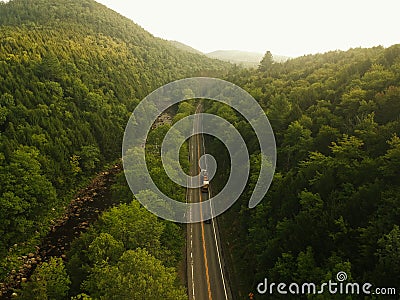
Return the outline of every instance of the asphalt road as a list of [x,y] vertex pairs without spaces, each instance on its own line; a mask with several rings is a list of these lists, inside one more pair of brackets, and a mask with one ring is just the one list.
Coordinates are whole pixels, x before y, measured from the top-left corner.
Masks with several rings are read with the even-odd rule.
[[[204,222],[189,224],[187,226],[187,267],[189,299],[202,300],[202,299],[209,300],[231,299],[231,298],[224,271],[224,266],[219,237],[217,220],[214,217],[209,224]],[[203,136],[199,134],[190,138],[189,143],[189,149],[190,171],[191,175],[196,175],[200,173],[199,158],[205,153]],[[207,200],[209,197],[209,193],[202,192],[200,188],[188,189],[187,194],[187,202],[198,202]],[[200,115],[195,117],[194,125],[194,130],[202,125],[202,121]],[[201,112],[201,105],[198,105],[197,112]]]

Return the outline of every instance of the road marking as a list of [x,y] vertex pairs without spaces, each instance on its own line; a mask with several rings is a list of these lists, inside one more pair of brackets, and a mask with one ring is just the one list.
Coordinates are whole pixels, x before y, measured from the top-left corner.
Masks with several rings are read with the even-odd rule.
[[[192,295],[192,299],[195,300],[195,290],[194,273],[194,269],[193,250],[193,224],[190,223],[190,255],[191,275]],[[188,159],[190,163],[190,156],[191,158],[190,151],[191,151],[193,156],[194,151],[193,150],[193,146],[189,139],[189,148]],[[189,194],[189,192],[193,192],[187,188],[186,197],[186,203],[188,202]],[[192,220],[192,211],[190,208],[189,215],[190,220]],[[188,187],[188,183],[187,181],[187,185]]]
[[191,267],[192,283],[192,294],[194,300],[195,298],[195,292],[194,275],[194,268],[193,251],[192,234],[192,230],[193,228],[191,223],[191,235],[190,233],[191,241]]
[[[202,242],[203,246],[203,251],[205,266],[207,284],[208,292],[208,296],[209,300],[212,300],[212,296],[211,289],[209,274],[208,264],[207,255],[207,250],[205,241],[205,237],[204,224],[201,220]],[[196,135],[197,140],[198,156],[198,160],[200,157],[200,143],[199,138],[200,138],[199,134]],[[201,190],[202,189],[198,188],[200,202],[202,202],[202,195]],[[202,214],[202,208],[200,205],[200,219],[202,219],[203,215]],[[199,168],[201,167],[199,165],[198,167],[198,171],[200,172]],[[197,128],[199,124],[197,121]],[[197,117],[197,120],[199,120],[199,117]],[[199,104],[198,109],[200,106]]]
[[[217,252],[218,261],[219,263],[219,267],[223,285],[225,297],[226,300],[228,300],[228,296],[227,291],[224,274],[223,275],[223,270],[221,261],[221,257],[220,253],[218,240],[217,238],[214,220],[213,215],[214,217],[213,210],[210,200],[210,210],[212,218],[211,220],[213,229],[214,239]],[[202,142],[204,153],[205,151],[205,140],[203,134],[202,136]],[[205,158],[205,166],[206,170],[208,169],[207,165],[207,161]],[[211,194],[208,190],[209,199],[211,198]],[[203,132],[204,126],[203,128],[203,124],[201,121],[202,130]]]
[[[202,243],[205,267],[205,272],[207,284],[208,294],[208,299],[212,300],[212,293],[211,289],[209,272],[207,254],[207,250],[205,238],[205,231],[203,222],[201,222]],[[227,290],[221,260],[221,256],[215,226],[214,219],[212,218],[212,222],[214,239],[217,252],[218,261],[225,295],[225,299],[228,299]],[[194,224],[190,223],[190,249],[192,289],[192,299],[195,299],[195,289],[194,270],[193,247],[193,225]],[[204,136],[196,133],[198,159],[200,159],[201,151],[200,152],[201,147],[200,138],[202,139],[202,143],[204,150],[205,148]],[[190,151],[189,160],[190,162],[194,158],[195,150],[195,146],[190,139],[189,143],[189,147]],[[196,127],[199,129],[200,114],[197,118],[197,122],[193,126],[193,135]],[[188,202],[189,194],[194,195],[192,194],[196,191],[192,189],[187,189],[187,197],[186,202]],[[198,188],[200,202],[202,202],[202,195],[201,190],[202,189]],[[204,218],[203,217],[202,207],[200,205],[200,219]],[[199,114],[200,109],[201,105],[199,105],[196,110],[195,114]],[[192,210],[189,211],[190,220],[192,220]],[[213,216],[212,206],[210,202],[211,216]],[[197,161],[196,163],[198,164],[197,168],[200,173],[200,167]],[[207,162],[205,162],[206,168],[207,170]],[[208,193],[209,197],[211,196],[209,191]],[[201,125],[203,129],[203,124],[201,124]]]
[[[225,280],[223,272],[223,268],[222,267],[220,254],[218,240],[217,242],[216,232],[215,228],[214,219],[212,219],[212,223],[214,236],[215,244],[216,244],[217,254],[222,280],[224,290],[225,298],[228,300],[227,290],[226,287]],[[212,213],[212,206],[211,208],[211,215]]]
[[[208,266],[207,253],[206,245],[205,241],[205,237],[204,224],[205,223],[201,222],[202,236],[203,251],[205,264],[206,276],[208,290],[208,294],[209,300],[212,300],[212,296],[210,282]],[[200,210],[200,213],[202,219],[202,210]],[[201,192],[200,194],[200,200],[201,198]]]

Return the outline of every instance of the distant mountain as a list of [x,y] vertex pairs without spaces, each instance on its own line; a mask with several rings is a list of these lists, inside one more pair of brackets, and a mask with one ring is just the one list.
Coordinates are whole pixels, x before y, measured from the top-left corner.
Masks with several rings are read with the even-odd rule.
[[209,57],[218,59],[231,62],[233,63],[247,65],[258,65],[258,64],[261,60],[264,54],[255,52],[250,52],[235,50],[218,50],[216,51],[205,54]]
[[[234,50],[218,50],[213,52],[205,54],[209,57],[219,59],[224,61],[228,61],[232,63],[239,64],[246,66],[253,67],[257,67],[264,55],[263,53]],[[273,55],[274,60],[277,62],[281,62],[286,61],[289,57],[282,56],[278,55]]]
[[172,45],[181,50],[183,50],[192,53],[196,54],[200,54],[204,55],[204,53],[194,48],[183,43],[176,41],[172,40],[170,41],[169,41]]
[[[192,47],[180,42],[171,40],[169,43],[179,50],[183,50],[190,53],[198,54],[202,54],[210,58],[216,59],[248,67],[257,67],[264,55],[263,53],[246,51],[234,50],[219,50],[208,53],[204,53]],[[283,62],[289,59],[290,57],[279,55],[273,55],[273,59],[277,62]]]

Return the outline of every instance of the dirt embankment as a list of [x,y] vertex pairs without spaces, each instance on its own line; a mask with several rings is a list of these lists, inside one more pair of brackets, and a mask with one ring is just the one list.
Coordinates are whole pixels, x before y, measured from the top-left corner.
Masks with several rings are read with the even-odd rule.
[[119,163],[107,171],[102,172],[92,180],[89,186],[79,191],[69,205],[64,216],[54,222],[49,233],[43,240],[42,244],[36,247],[36,252],[18,258],[23,261],[19,270],[12,270],[9,276],[7,283],[0,283],[0,299],[11,299],[15,289],[19,288],[22,282],[28,281],[33,271],[41,262],[49,260],[50,257],[60,257],[66,260],[66,253],[70,248],[72,241],[89,228],[92,223],[97,220],[101,212],[113,206],[110,187],[115,182],[115,175],[122,171],[122,166]]

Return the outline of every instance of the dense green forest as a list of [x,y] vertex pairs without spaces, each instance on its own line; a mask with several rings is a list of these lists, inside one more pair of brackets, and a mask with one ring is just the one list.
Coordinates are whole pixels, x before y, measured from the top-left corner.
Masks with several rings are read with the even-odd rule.
[[[251,210],[246,207],[259,171],[259,149],[256,138],[249,125],[235,111],[216,102],[206,102],[206,112],[219,114],[234,124],[246,140],[251,156],[251,174],[246,191],[235,205],[221,217],[222,233],[230,258],[234,290],[243,296],[255,291],[256,285],[266,277],[272,282],[324,282],[335,278],[337,272],[345,271],[352,282],[370,282],[379,287],[400,287],[400,44],[385,48],[355,49],[305,56],[277,64],[268,51],[257,69],[245,69],[178,49],[169,42],[154,37],[128,19],[91,0],[13,0],[7,3],[0,2],[0,282],[21,263],[17,258],[32,251],[49,230],[51,221],[62,213],[75,191],[106,164],[120,157],[123,131],[130,114],[140,100],[153,90],[173,80],[195,76],[210,76],[226,79],[247,90],[263,107],[274,129],[278,148],[277,170],[271,188],[260,205]],[[178,280],[177,265],[182,259],[183,227],[158,219],[133,200],[122,173],[113,188],[113,201],[121,204],[103,214],[73,245],[66,262],[56,257],[38,267],[20,294],[22,299],[65,299],[68,295],[81,299],[186,299],[187,295]],[[176,189],[161,170],[158,146],[169,125],[156,127],[149,137],[147,148],[150,173],[161,190],[178,199],[184,198],[184,189]],[[207,136],[207,148],[219,162],[218,181],[213,186],[223,185],[229,166],[222,144]],[[187,102],[176,108],[174,122],[194,112],[194,102]],[[187,153],[184,145],[181,158]]]
[[138,102],[152,90],[170,81],[190,76],[203,76],[221,74],[229,68],[228,64],[176,49],[169,42],[156,38],[131,21],[91,0],[76,1],[58,0],[16,0],[5,3],[0,2],[0,253],[0,282],[4,281],[5,276],[20,263],[16,258],[32,251],[49,229],[50,222],[62,212],[75,190],[106,164],[120,157],[123,131],[130,114]]
[[[149,212],[136,201],[132,201],[132,195],[126,184],[124,175],[120,174],[117,183],[112,186],[113,193],[112,197],[116,203],[123,203],[102,214],[98,221],[85,233],[75,240],[71,249],[67,254],[67,264],[58,258],[52,258],[36,269],[28,282],[22,284],[22,289],[17,292],[18,298],[27,300],[36,299],[79,299],[167,299],[172,300],[187,299],[186,291],[177,275],[177,268],[183,258],[184,232],[181,227],[171,222],[161,220]],[[148,197],[155,197],[148,192]]]
[[[227,79],[244,88],[256,98],[266,111],[275,133],[278,150],[277,170],[271,187],[261,204],[251,211],[246,207],[258,173],[258,157],[257,140],[249,134],[245,135],[252,155],[252,175],[241,201],[223,216],[225,240],[229,241],[234,260],[233,266],[240,279],[237,283],[244,295],[255,290],[257,284],[267,278],[272,282],[326,282],[340,271],[346,272],[350,281],[373,283],[375,287],[400,287],[400,184],[400,44],[388,48],[354,49],[345,52],[335,51],[323,54],[305,56],[282,63],[274,63],[268,52],[257,70],[236,70],[229,75]],[[214,104],[208,111],[217,111]],[[237,128],[244,127],[237,121]]]
[[[101,215],[98,221],[93,224],[89,229],[73,242],[71,249],[66,254],[66,263],[60,258],[53,257],[36,268],[28,282],[22,283],[21,289],[17,290],[18,299],[32,300],[53,299],[156,299],[183,300],[188,298],[183,282],[185,236],[184,226],[160,219],[143,207],[133,197],[132,193],[127,184],[124,173],[119,173],[115,184],[111,186],[111,201],[116,205]],[[177,187],[170,181],[166,173],[160,169],[161,162],[160,151],[162,139],[170,128],[171,124],[159,124],[149,134],[147,142],[147,161],[150,173],[158,187],[172,198],[184,200],[186,189]],[[177,108],[175,121],[179,120],[179,116],[188,115],[194,111],[194,106],[188,103],[184,103]],[[181,152],[181,160],[184,168],[188,169],[188,161],[184,159],[189,154],[185,143]],[[143,197],[147,197],[155,201],[160,201],[155,194],[145,190]]]

